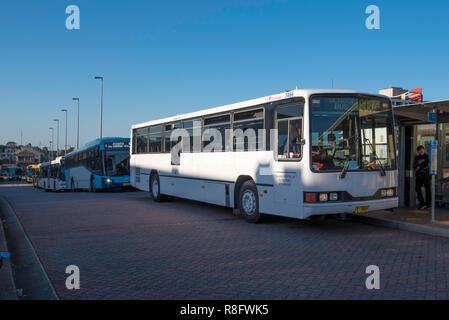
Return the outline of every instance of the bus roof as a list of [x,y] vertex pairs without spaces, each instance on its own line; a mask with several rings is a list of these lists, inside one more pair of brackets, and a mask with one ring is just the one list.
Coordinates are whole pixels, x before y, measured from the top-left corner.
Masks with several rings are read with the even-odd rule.
[[170,122],[201,117],[205,115],[214,114],[231,111],[264,104],[272,102],[276,102],[297,97],[303,97],[307,99],[310,95],[317,94],[358,94],[371,96],[375,96],[383,98],[389,98],[382,95],[350,90],[334,89],[296,89],[285,92],[259,98],[248,100],[241,102],[226,105],[185,114],[182,114],[172,117],[150,121],[134,125],[131,128],[133,129]]
[[104,143],[123,142],[130,142],[130,138],[118,137],[107,137],[103,138],[98,138],[88,143],[79,149],[73,151],[67,154],[65,157],[68,157],[79,152],[85,151],[86,150],[94,146],[99,145],[103,150],[103,147]]

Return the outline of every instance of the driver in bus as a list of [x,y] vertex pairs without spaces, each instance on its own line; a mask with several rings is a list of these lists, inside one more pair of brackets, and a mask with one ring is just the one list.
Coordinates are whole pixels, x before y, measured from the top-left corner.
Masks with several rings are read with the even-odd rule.
[[317,171],[325,169],[328,170],[334,170],[337,168],[336,167],[333,160],[333,156],[330,156],[327,151],[323,148],[319,146],[319,150],[316,154],[312,155],[312,163],[315,170]]
[[301,150],[301,136],[302,138],[301,131],[301,127],[299,122],[295,121],[290,127],[290,133],[289,135],[290,139],[289,143],[285,142],[284,145],[284,156],[286,156],[292,158],[300,158]]

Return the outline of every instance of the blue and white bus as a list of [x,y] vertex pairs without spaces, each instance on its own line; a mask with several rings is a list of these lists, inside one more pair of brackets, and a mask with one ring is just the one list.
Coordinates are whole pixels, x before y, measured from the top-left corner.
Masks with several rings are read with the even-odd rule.
[[108,138],[97,139],[87,144],[83,147],[66,155],[65,160],[67,188],[72,191],[79,190],[88,190],[92,192],[102,189],[121,188],[125,189],[130,187],[129,152],[129,138],[112,137]]
[[49,180],[50,176],[50,172],[51,162],[45,162],[40,165],[39,176],[39,187],[40,189],[44,189],[46,192],[49,191],[50,191],[50,182]]

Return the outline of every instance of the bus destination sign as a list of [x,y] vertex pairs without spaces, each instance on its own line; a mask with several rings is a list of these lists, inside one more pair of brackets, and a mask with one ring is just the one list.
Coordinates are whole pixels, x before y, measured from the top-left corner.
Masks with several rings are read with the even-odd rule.
[[125,148],[129,148],[129,143],[127,142],[113,142],[111,143],[105,143],[104,146],[105,149],[114,149]]

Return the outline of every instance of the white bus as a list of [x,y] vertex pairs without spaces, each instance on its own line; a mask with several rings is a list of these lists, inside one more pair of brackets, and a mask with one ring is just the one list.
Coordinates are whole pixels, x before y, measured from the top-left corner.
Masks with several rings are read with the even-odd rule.
[[65,159],[62,157],[57,157],[55,160],[51,161],[49,180],[49,189],[55,192],[58,191],[66,190],[65,167]]
[[131,186],[149,192],[154,201],[161,201],[164,197],[171,196],[190,199],[233,208],[249,222],[258,222],[262,213],[302,219],[317,215],[360,213],[398,207],[398,176],[396,163],[393,112],[390,99],[383,96],[344,90],[296,90],[211,109],[148,122],[131,126]]

